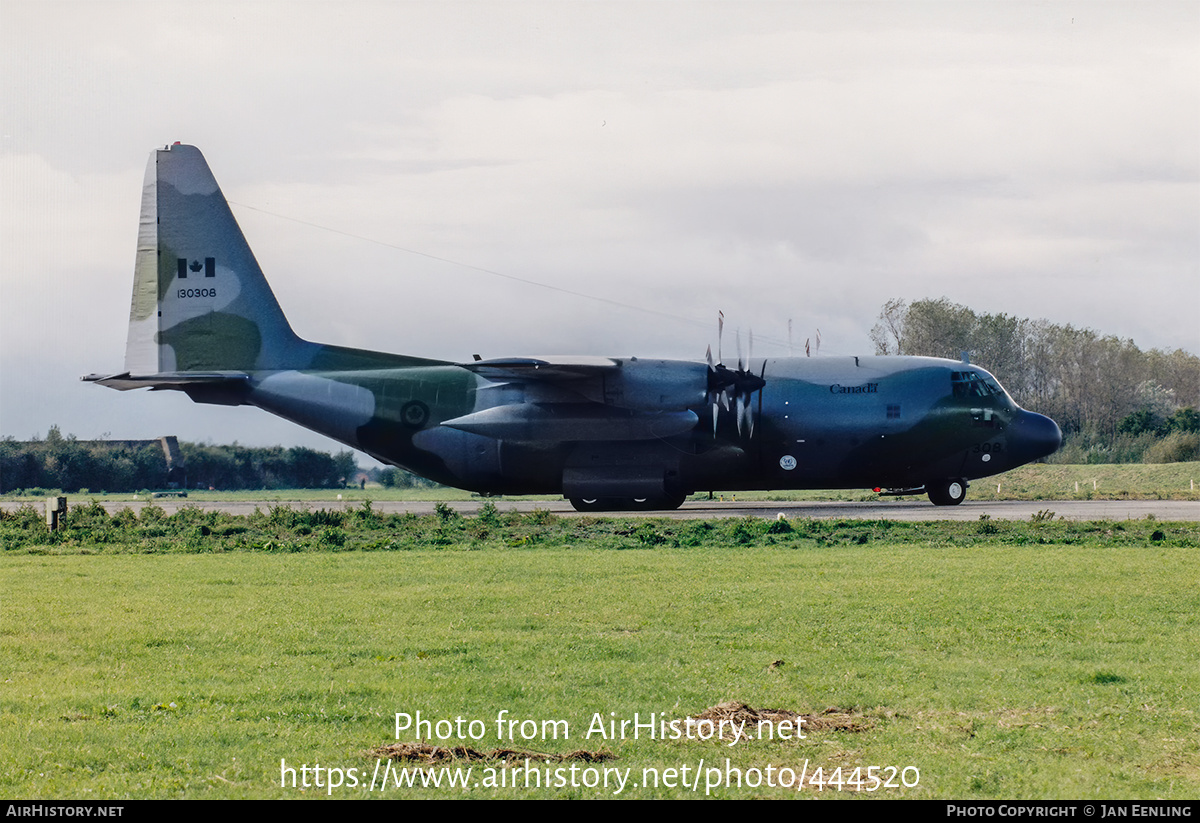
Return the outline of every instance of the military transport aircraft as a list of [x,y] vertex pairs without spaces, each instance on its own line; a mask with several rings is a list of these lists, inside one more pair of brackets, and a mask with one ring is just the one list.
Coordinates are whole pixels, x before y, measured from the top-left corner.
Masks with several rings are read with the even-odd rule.
[[676,508],[693,491],[765,489],[870,488],[887,493],[927,493],[933,504],[952,505],[963,501],[969,480],[999,473],[1051,454],[1061,445],[1060,429],[1051,419],[1019,408],[991,374],[966,362],[920,357],[739,358],[735,366],[712,360],[692,362],[626,357],[518,357],[455,363],[313,343],[294,335],[199,149],[178,143],[153,151],[145,177],[124,372],[83,378],[115,389],[181,390],[197,403],[255,406],[441,483],[487,494],[563,494],[579,510]]

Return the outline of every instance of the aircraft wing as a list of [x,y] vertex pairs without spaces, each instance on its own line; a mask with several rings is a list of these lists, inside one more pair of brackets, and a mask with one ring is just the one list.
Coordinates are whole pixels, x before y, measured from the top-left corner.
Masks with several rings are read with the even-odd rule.
[[529,357],[499,358],[458,364],[463,368],[489,379],[503,379],[557,381],[587,378],[618,370],[621,366],[611,358],[596,356],[568,357],[549,356],[545,357]]

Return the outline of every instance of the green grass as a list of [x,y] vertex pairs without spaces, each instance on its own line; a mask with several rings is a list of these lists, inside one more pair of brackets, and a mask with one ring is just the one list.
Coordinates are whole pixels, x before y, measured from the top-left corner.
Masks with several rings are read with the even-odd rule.
[[502,511],[488,502],[466,518],[447,503],[436,503],[434,515],[382,514],[367,501],[354,508],[318,509],[276,506],[244,516],[186,506],[170,515],[157,506],[147,506],[137,514],[124,508],[111,515],[98,503],[70,507],[58,530],[49,532],[36,508],[27,505],[11,512],[0,510],[0,545],[7,554],[182,553],[266,552],[271,553],[369,551],[469,550],[583,547],[605,549],[769,546],[816,547],[872,544],[977,546],[1070,545],[1196,548],[1200,543],[1200,523],[1161,523],[1152,517],[1132,522],[1056,520],[1050,508],[1039,511],[1028,521],[992,520],[986,513],[973,522],[812,519],[773,520],[752,517],[711,520],[677,520],[657,518],[559,516],[542,509]]
[[[1002,499],[1040,500],[1133,499],[1200,500],[1200,462],[1162,464],[1110,464],[1092,465],[1070,464],[1035,464],[1021,467],[996,477],[972,481],[969,498],[981,500]],[[995,491],[998,483],[1001,492]]]
[[[146,522],[164,533],[125,544],[57,543],[7,551],[0,562],[0,796],[29,798],[288,797],[325,794],[280,786],[280,762],[373,770],[367,749],[394,741],[394,713],[484,720],[489,736],[470,745],[495,748],[495,716],[569,722],[570,741],[516,741],[538,751],[607,748],[640,781],[642,769],[731,763],[737,768],[915,766],[921,771],[917,787],[881,790],[873,796],[963,798],[1195,798],[1200,791],[1200,755],[1197,748],[1200,628],[1195,525],[1155,523],[901,524],[792,522],[787,532],[741,520],[697,524],[507,515],[480,538],[478,518],[439,517],[325,521],[315,513],[280,513],[253,528],[276,529],[273,548],[205,545],[198,514]],[[863,716],[865,732],[811,732],[804,741],[755,741],[730,748],[717,742],[579,739],[594,716],[681,718],[726,700],[811,713],[834,707]],[[472,789],[394,789],[383,797],[605,797],[604,789]],[[791,797],[786,789],[734,787],[715,792],[723,797]],[[628,788],[623,796],[691,797],[691,790]],[[206,539],[257,541],[253,529],[221,537],[211,525]],[[392,551],[370,550],[378,532],[396,542]],[[342,787],[334,797],[367,797],[366,789]]]

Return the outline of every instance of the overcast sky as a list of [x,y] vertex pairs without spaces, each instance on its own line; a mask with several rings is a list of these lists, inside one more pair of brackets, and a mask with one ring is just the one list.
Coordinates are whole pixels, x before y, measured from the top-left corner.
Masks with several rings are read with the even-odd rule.
[[702,359],[724,311],[729,357],[733,329],[755,330],[755,355],[786,356],[789,319],[798,348],[820,328],[823,354],[870,354],[869,332],[885,299],[947,298],[982,312],[1038,318],[1132,339],[1141,347],[1200,351],[1200,3],[1039,2],[1035,3],[265,2],[0,2],[0,170],[0,434],[26,439],[55,424],[83,439],[177,435],[186,440],[337,447],[259,410],[192,405],[181,393],[118,392],[78,382],[79,375],[122,369],[142,176],[151,148],[178,140],[202,149],[296,331],[309,340],[456,360],[533,353],[626,355]]

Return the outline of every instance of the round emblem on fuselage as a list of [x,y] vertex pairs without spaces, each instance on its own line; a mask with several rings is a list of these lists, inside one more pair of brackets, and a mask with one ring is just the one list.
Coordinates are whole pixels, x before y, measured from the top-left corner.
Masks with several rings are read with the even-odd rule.
[[422,401],[411,401],[401,406],[401,420],[405,426],[414,429],[420,428],[427,422],[429,415],[429,409]]
[[784,455],[779,459],[779,464],[781,468],[787,471],[790,471],[795,469],[797,465],[797,461],[795,457],[791,455]]

